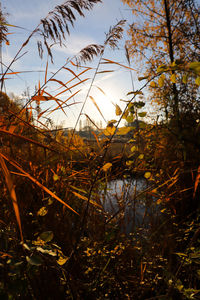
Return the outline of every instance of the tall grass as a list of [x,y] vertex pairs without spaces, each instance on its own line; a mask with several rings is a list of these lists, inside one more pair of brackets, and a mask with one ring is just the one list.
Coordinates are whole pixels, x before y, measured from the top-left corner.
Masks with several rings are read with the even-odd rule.
[[[2,101],[1,124],[2,144],[0,152],[1,161],[0,161],[4,176],[13,205],[23,247],[18,252],[17,248],[20,242],[10,207],[5,201],[7,197],[5,192],[2,201],[4,212],[2,216],[2,227],[1,235],[6,244],[9,235],[11,239],[12,256],[9,253],[11,248],[6,246],[2,253],[3,257],[11,257],[11,267],[17,252],[23,265],[25,256],[29,266],[41,266],[50,259],[43,254],[46,253],[52,257],[56,256],[57,260],[56,272],[60,272],[63,264],[69,267],[74,259],[74,254],[80,246],[81,239],[85,234],[96,235],[94,225],[97,232],[104,222],[104,214],[102,204],[98,194],[98,180],[104,177],[103,167],[108,147],[101,149],[100,141],[96,138],[101,154],[98,159],[98,152],[94,152],[94,157],[90,157],[90,149],[76,133],[76,127],[83,112],[86,102],[91,99],[102,117],[103,115],[91,93],[106,47],[115,48],[122,37],[125,21],[120,21],[108,31],[103,45],[90,45],[68,60],[53,75],[48,73],[48,64],[47,62],[43,83],[39,83],[35,94],[25,101],[25,105],[20,106],[16,105],[1,91],[1,97]],[[44,18],[40,22],[21,46],[11,62],[1,74],[1,90],[5,88],[7,75],[17,75],[18,71],[12,72],[12,66],[15,61],[23,58],[22,52],[34,36],[41,36],[42,40],[37,41],[39,54],[42,58],[45,47],[49,56],[53,62],[53,57],[49,43],[52,41],[61,45],[66,33],[69,34],[69,24],[74,26],[75,13],[84,17],[84,11],[92,8],[95,3],[102,2],[97,0],[85,1],[67,1],[62,5],[58,6]],[[62,131],[53,133],[43,121],[53,112],[60,110],[65,114],[66,108],[77,103],[70,104],[70,100],[80,92],[80,87],[88,80],[87,73],[91,68],[82,68],[81,64],[90,61],[97,55],[100,55],[96,68],[74,128],[71,134],[66,137]],[[39,287],[36,287],[35,278],[33,274],[23,268],[24,272],[23,280],[29,288],[24,294],[19,290],[14,297],[25,297],[40,298]],[[3,278],[2,288],[8,294],[12,294],[9,287],[19,278],[16,273],[14,280]],[[73,76],[66,83],[56,78],[60,71],[66,71]],[[41,104],[45,102],[50,103],[55,102],[56,107],[52,109],[48,106],[42,111]],[[3,25],[2,29],[3,35],[1,41],[7,41],[7,27]],[[56,93],[52,95],[47,88],[53,84],[57,86]],[[54,236],[56,241],[62,248],[48,244]],[[70,65],[77,67],[78,73],[74,72]],[[62,101],[62,94],[69,95]],[[97,234],[101,237],[104,228]],[[2,177],[1,184],[3,190],[4,182]],[[70,284],[69,277],[65,284]],[[65,276],[67,271],[62,271]],[[96,225],[95,219],[99,219]]]
[[[84,16],[84,10],[89,10],[101,0],[71,0],[59,5],[44,18],[39,23],[21,46],[11,62],[1,73],[1,95],[0,132],[1,136],[0,163],[3,176],[0,180],[2,194],[0,200],[2,208],[0,215],[0,236],[2,243],[0,254],[4,275],[0,275],[0,296],[12,299],[107,299],[148,299],[153,299],[164,290],[163,299],[169,299],[169,295],[176,296],[178,277],[183,262],[176,271],[173,290],[168,282],[173,268],[171,252],[176,251],[172,239],[185,237],[184,232],[176,235],[176,226],[175,217],[176,207],[172,200],[190,188],[178,189],[181,184],[182,169],[179,160],[168,166],[162,153],[164,147],[169,150],[169,139],[164,130],[156,124],[139,123],[138,119],[145,117],[145,112],[141,110],[144,104],[141,100],[142,91],[153,78],[149,78],[137,92],[133,86],[123,110],[115,104],[116,119],[108,122],[106,128],[99,129],[89,112],[84,110],[88,101],[92,101],[102,119],[105,118],[92,93],[98,74],[106,74],[109,70],[99,67],[114,65],[133,72],[127,47],[125,51],[127,65],[104,57],[106,48],[116,49],[123,36],[125,21],[122,20],[108,30],[103,45],[89,45],[69,59],[57,70],[53,74],[49,72],[48,59],[53,60],[50,43],[63,43],[66,34],[70,33],[70,25],[74,26],[76,15]],[[16,59],[23,59],[22,52],[34,36],[40,37],[37,43],[39,54],[42,59],[46,48],[47,60],[43,82],[39,82],[35,93],[26,99],[25,104],[18,105],[3,92],[6,85],[6,75],[18,75],[11,68]],[[52,130],[47,121],[55,111],[66,114],[71,105],[79,105],[80,110],[73,129],[66,134],[64,130]],[[120,194],[114,194],[118,207],[113,213],[106,212],[103,203],[102,191],[108,194],[109,182],[121,178],[125,181]],[[93,141],[85,141],[77,134],[77,126],[83,114],[98,129],[98,133],[93,132]],[[143,215],[143,227],[136,226],[136,209],[141,202],[146,205]],[[75,96],[80,94],[81,89],[87,82],[88,88],[82,103],[71,102]],[[7,42],[7,25],[1,15],[1,42]],[[137,188],[140,178],[143,174],[148,180],[148,186],[141,192]],[[61,71],[71,75],[70,79],[66,82],[57,77]],[[95,68],[84,66],[95,57],[99,57]],[[197,229],[198,223],[198,219],[189,226],[192,233]],[[131,234],[126,237],[126,222],[132,225]],[[119,127],[123,120],[129,120],[130,126]],[[135,175],[134,191],[131,187],[132,181],[126,179]],[[159,214],[159,218],[152,217],[148,208]],[[197,191],[199,176],[196,177],[194,197]],[[168,170],[163,174],[160,165]],[[131,125],[136,120],[136,129]],[[93,72],[92,80],[87,76]],[[55,92],[50,92],[53,85]],[[129,134],[130,143],[126,142]],[[100,92],[104,93],[103,89],[99,87]],[[168,254],[171,260],[169,267]],[[172,241],[168,245],[165,240]],[[161,239],[155,239],[159,234]]]

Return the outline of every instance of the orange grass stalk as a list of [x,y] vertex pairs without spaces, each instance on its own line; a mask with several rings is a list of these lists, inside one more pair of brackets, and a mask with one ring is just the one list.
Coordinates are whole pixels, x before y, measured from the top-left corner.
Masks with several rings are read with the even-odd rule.
[[[11,160],[1,153],[0,152],[0,157],[1,159],[5,159],[6,160],[12,165],[16,168],[28,178],[42,189],[55,199],[61,203],[76,214],[79,215],[77,212],[66,203],[62,200],[56,195],[52,192],[46,187],[43,185],[37,180],[28,173],[21,168],[17,163]],[[5,164],[4,160],[3,160],[4,164]]]
[[23,243],[23,238],[21,222],[19,210],[16,194],[13,182],[9,171],[2,156],[0,156],[0,162],[5,179],[7,187],[9,191],[13,206],[16,218],[20,233],[21,240]]

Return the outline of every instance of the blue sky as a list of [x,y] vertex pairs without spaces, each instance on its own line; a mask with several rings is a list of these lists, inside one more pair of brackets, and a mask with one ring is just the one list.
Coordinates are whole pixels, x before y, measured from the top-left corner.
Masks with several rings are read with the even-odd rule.
[[[132,22],[132,16],[128,8],[119,0],[104,0],[102,4],[95,5],[93,10],[85,13],[85,18],[78,17],[75,23],[75,27],[70,30],[71,34],[64,43],[65,47],[61,48],[57,45],[53,48],[54,60],[54,65],[49,62],[48,75],[49,76],[65,63],[66,59],[76,54],[83,48],[89,44],[95,43],[101,45],[104,41],[106,32],[122,18],[127,19],[128,23]],[[40,19],[45,17],[56,5],[63,3],[63,1],[55,0],[34,0],[30,1],[18,0],[2,0],[2,9],[9,14],[7,18],[9,24],[17,25],[26,29],[24,30],[10,27],[11,36],[9,34],[10,45],[3,45],[3,62],[8,65],[21,45],[29,34],[37,25]],[[116,118],[114,105],[111,103],[119,103],[123,109],[123,105],[120,99],[127,99],[126,94],[132,90],[130,71],[113,65],[109,66],[102,65],[100,69],[113,70],[116,72],[98,75],[94,84],[102,89],[106,95],[103,95],[95,86],[91,91],[91,93],[102,112],[106,120]],[[6,82],[6,92],[12,92],[17,95],[21,95],[26,88],[30,89],[31,96],[40,79],[41,85],[44,80],[44,74],[47,59],[40,60],[38,56],[36,43],[37,39],[33,38],[22,53],[27,52],[23,57],[15,62],[12,67],[12,71],[34,71],[34,73],[23,73],[18,76],[12,76]],[[56,124],[63,124],[64,127],[73,127],[80,110],[82,103],[66,108],[66,115],[61,111],[48,115],[53,119]],[[113,52],[109,49],[106,50],[104,57],[127,65],[124,53],[125,36],[119,44],[119,49]],[[101,120],[101,116],[92,102],[88,99],[84,110],[93,120],[97,121]],[[90,79],[84,84],[76,89],[82,89],[77,95],[69,104],[73,102],[83,102],[88,89],[90,85]],[[62,71],[56,78],[65,82],[70,79],[71,73]],[[58,86],[51,85],[48,90],[54,92]],[[89,66],[95,67],[98,62],[97,58],[91,65],[87,64]],[[42,104],[42,110],[47,110],[47,104]],[[93,76],[92,72],[88,72],[89,78]],[[133,73],[133,77],[137,78],[136,74]],[[73,88],[73,93],[77,90]],[[136,79],[135,86],[138,84]],[[73,70],[78,73],[78,70]]]

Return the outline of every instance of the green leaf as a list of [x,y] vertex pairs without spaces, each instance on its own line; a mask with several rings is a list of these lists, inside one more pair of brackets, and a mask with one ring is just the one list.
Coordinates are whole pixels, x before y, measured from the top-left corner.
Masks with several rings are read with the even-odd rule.
[[106,172],[112,167],[112,163],[106,163],[102,168],[103,171]]
[[33,255],[30,257],[26,256],[26,259],[28,263],[32,265],[39,266],[43,263],[43,261],[39,255]]
[[44,233],[40,234],[39,238],[45,242],[49,242],[53,239],[54,235],[52,231],[45,231],[47,232],[42,232]]
[[42,209],[41,207],[37,213],[38,216],[44,216],[48,213],[48,209],[46,207],[42,207]]
[[139,127],[142,129],[146,128],[147,124],[145,122],[141,121],[139,124]]
[[137,114],[139,115],[137,116],[144,117],[145,117],[147,113],[145,112],[141,112]]
[[145,106],[145,103],[142,101],[137,101],[139,102],[134,102],[133,105],[137,108],[141,108]]
[[122,128],[118,128],[117,135],[125,135],[132,130],[131,129],[130,127],[120,127]]
[[130,115],[126,118],[126,121],[129,123],[133,122],[134,119],[132,114]]
[[116,107],[115,112],[117,116],[120,116],[122,113],[122,111],[120,107],[116,104]]
[[195,82],[199,87],[200,85],[200,77],[197,77],[195,81]]

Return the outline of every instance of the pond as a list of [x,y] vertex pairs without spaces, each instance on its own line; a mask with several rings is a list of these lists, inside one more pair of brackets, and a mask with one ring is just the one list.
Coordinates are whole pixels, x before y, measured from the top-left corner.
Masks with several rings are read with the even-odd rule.
[[157,217],[159,212],[154,200],[151,195],[146,192],[149,188],[149,185],[146,179],[142,178],[136,179],[119,179],[108,182],[106,189],[102,191],[102,195],[101,200],[105,211],[108,215],[108,219],[111,218],[116,219],[120,227],[121,231],[128,233],[134,232],[135,228],[141,226],[149,227],[152,221],[153,223]]

